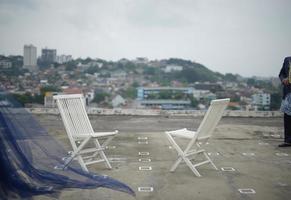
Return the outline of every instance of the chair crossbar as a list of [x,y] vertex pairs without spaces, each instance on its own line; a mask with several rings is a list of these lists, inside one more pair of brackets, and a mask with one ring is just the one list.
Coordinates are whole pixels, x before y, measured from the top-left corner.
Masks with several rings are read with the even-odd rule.
[[204,161],[193,165],[195,167],[201,166],[202,165],[210,163],[210,161],[208,160]]
[[202,149],[197,151],[195,150],[193,150],[186,153],[185,156],[186,157],[197,154],[205,152],[205,151],[206,150]]
[[86,165],[89,165],[97,163],[105,162],[105,160],[104,159],[101,159],[97,160],[91,160],[93,161],[89,160],[89,161],[84,160]]
[[97,148],[99,149],[95,148],[90,148],[83,150],[79,151],[78,155],[82,154],[86,154],[94,152],[101,151],[105,150],[105,148],[101,147],[103,148]]

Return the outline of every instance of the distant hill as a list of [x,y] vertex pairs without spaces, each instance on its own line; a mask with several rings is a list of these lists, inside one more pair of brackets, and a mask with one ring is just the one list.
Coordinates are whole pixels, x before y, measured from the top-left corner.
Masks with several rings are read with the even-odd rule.
[[209,69],[205,66],[199,63],[194,62],[192,61],[175,58],[171,58],[167,60],[165,60],[168,65],[174,65],[183,66],[183,70],[182,71],[174,72],[171,73],[173,78],[191,83],[198,81],[204,81],[215,82],[224,78],[224,75],[221,74],[217,72],[214,72]]

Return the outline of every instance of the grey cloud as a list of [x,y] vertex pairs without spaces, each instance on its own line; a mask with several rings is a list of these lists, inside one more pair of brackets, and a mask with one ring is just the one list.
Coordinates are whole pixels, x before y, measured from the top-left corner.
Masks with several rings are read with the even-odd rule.
[[28,9],[28,10],[32,9],[36,9],[37,7],[37,2],[34,0],[0,0],[0,6],[5,9],[5,8],[22,9]]
[[184,17],[183,12],[179,12],[173,4],[173,2],[167,1],[138,1],[137,3],[131,6],[129,6],[127,14],[128,19],[134,26],[143,27],[147,28],[145,27],[172,28],[176,28],[185,26],[189,25],[189,19]]

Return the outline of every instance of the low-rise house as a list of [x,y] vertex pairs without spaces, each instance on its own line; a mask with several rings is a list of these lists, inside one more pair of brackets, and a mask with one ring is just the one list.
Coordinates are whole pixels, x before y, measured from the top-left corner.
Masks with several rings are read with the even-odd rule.
[[201,100],[203,99],[211,101],[211,100],[216,99],[216,95],[208,90],[193,90],[193,97],[197,99],[197,100]]
[[46,92],[44,98],[44,107],[55,107],[56,105],[56,103],[54,99],[53,100],[53,96],[58,95],[58,92]]
[[115,108],[126,104],[126,101],[122,96],[118,95],[116,96],[112,99],[112,103],[111,101],[113,107]]
[[10,69],[12,67],[12,63],[10,61],[6,60],[0,60],[0,69]]
[[117,71],[111,72],[111,74],[110,74],[112,78],[122,79],[126,79],[127,73],[124,71],[119,70]]

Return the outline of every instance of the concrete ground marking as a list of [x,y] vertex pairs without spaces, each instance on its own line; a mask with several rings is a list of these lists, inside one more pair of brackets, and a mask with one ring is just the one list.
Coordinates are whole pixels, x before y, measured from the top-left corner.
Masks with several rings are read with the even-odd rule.
[[142,171],[151,171],[152,169],[152,167],[150,166],[139,166],[139,170]]
[[230,167],[222,167],[221,170],[227,172],[236,171],[234,168]]
[[283,157],[285,157],[289,155],[286,153],[276,153],[276,156]]
[[238,191],[242,194],[255,194],[256,193],[254,189],[250,188],[246,188],[242,189],[238,189]]
[[273,134],[269,136],[272,136],[270,137],[277,138],[281,138],[281,135],[277,134]]
[[139,139],[137,140],[148,140],[148,137],[141,136],[137,138]]
[[117,147],[115,146],[106,146],[105,149],[115,149]]
[[269,145],[269,143],[264,142],[260,142],[257,144],[264,146],[265,145]]
[[142,156],[146,156],[145,155],[147,156],[151,154],[148,152],[139,152],[138,154]]
[[217,152],[208,152],[207,154],[210,156],[219,156],[221,154]]
[[148,144],[148,141],[138,141],[138,144]]
[[211,143],[207,142],[205,143],[201,142],[198,142],[199,145],[206,144],[204,145],[209,145]]
[[138,191],[141,192],[153,192],[154,190],[154,188],[152,187],[138,187]]
[[140,157],[139,162],[151,162],[151,159],[149,158],[141,158]]
[[107,159],[111,162],[126,162],[127,160],[127,158],[121,157],[112,157]]
[[288,185],[288,184],[280,182],[278,182],[277,185],[283,187],[287,187]]
[[247,156],[255,156],[255,153],[249,152],[247,153],[242,153],[242,155]]

